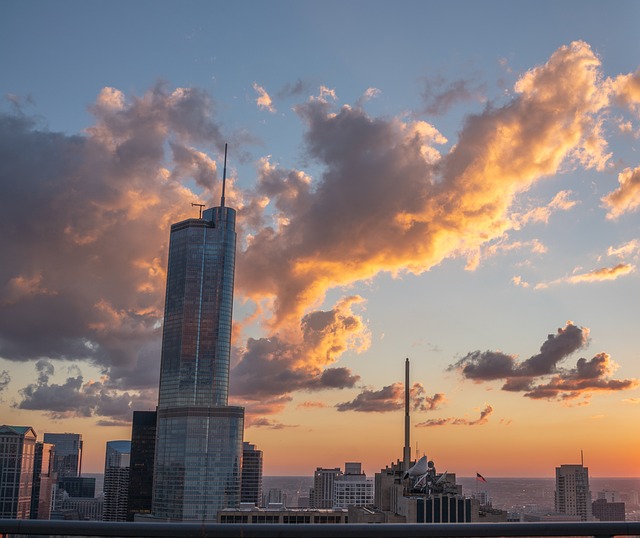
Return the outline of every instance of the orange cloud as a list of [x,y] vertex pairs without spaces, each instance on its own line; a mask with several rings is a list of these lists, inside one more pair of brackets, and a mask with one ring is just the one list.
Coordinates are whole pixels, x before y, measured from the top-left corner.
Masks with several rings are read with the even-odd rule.
[[259,108],[270,112],[275,114],[276,111],[271,98],[265,89],[259,85],[255,81],[253,84],[253,88],[258,95],[256,102]]
[[595,282],[613,280],[635,271],[635,266],[630,264],[620,263],[613,267],[605,267],[593,270],[591,272],[574,275],[564,280],[570,283]]
[[640,207],[640,166],[634,169],[628,168],[619,174],[618,179],[620,187],[601,199],[608,210],[607,219],[615,219],[628,212],[637,211]]
[[310,409],[315,408],[325,408],[329,406],[325,403],[320,401],[306,401],[297,405],[298,408]]
[[[295,109],[308,126],[306,138],[309,155],[325,166],[321,181],[313,188],[305,182],[287,183],[298,172],[269,168],[270,182],[277,174],[288,186],[286,202],[282,195],[261,180],[254,195],[261,199],[271,189],[269,208],[275,205],[279,223],[250,230],[252,240],[239,255],[238,291],[256,300],[275,297],[272,328],[285,327],[301,318],[307,309],[320,303],[328,289],[371,278],[380,273],[423,272],[449,257],[475,251],[515,226],[511,211],[516,196],[544,177],[558,172],[565,161],[601,169],[608,157],[599,128],[599,114],[608,103],[607,90],[601,78],[600,61],[586,43],[576,42],[555,52],[547,63],[529,71],[516,84],[517,97],[503,108],[488,108],[484,113],[468,118],[455,147],[443,157],[435,147],[445,139],[427,122],[404,122],[397,119],[382,120],[369,117],[359,108],[343,107],[336,112],[324,99],[315,99]],[[565,197],[555,201],[558,208],[568,205]]]
[[631,74],[621,75],[612,80],[612,89],[614,96],[618,103],[629,106],[633,110],[639,112],[637,105],[640,104],[640,68],[635,73]]
[[450,418],[430,419],[426,421],[418,423],[414,426],[420,428],[452,425],[457,426],[461,425],[466,426],[477,426],[487,424],[489,420],[489,416],[494,412],[492,405],[486,404],[485,408],[480,413],[479,419],[471,420],[464,418]]
[[[346,411],[373,412],[380,413],[402,409],[405,404],[405,395],[404,384],[400,383],[393,383],[392,385],[386,386],[379,390],[374,390],[366,388],[352,401],[340,403],[336,405],[337,411]],[[410,403],[414,411],[419,411],[434,410],[446,402],[446,396],[442,393],[437,393],[432,397],[426,396],[424,386],[420,383],[414,383],[410,391]]]

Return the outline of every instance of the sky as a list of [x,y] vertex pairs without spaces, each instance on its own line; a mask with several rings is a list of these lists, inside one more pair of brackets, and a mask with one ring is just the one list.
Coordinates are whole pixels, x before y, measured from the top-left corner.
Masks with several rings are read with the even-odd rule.
[[198,214],[192,203],[220,204],[223,149],[228,144],[226,203],[239,210],[230,403],[246,407],[245,438],[263,451],[266,475],[311,475],[314,469],[360,461],[369,476],[402,456],[405,358],[411,361],[411,440],[413,456],[426,454],[440,470],[464,476],[552,476],[557,465],[584,461],[593,476],[640,476],[640,353],[638,343],[640,285],[640,41],[637,34],[640,3],[633,1],[334,1],[316,2],[5,1],[0,35],[0,423],[33,426],[40,438],[46,432],[82,432],[85,443],[84,472],[102,472],[106,440],[129,439],[132,411],[156,408],[169,225]]

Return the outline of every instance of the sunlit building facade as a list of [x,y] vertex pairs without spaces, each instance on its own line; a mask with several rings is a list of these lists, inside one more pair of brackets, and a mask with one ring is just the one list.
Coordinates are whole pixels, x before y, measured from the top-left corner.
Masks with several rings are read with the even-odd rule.
[[184,220],[171,226],[163,334],[152,509],[152,517],[171,521],[215,521],[219,509],[237,506],[240,501],[244,408],[228,406],[228,395],[236,237],[235,228],[236,210],[222,206],[204,210],[201,218]]
[[36,432],[30,426],[17,426],[1,425],[0,430],[0,519],[29,519],[30,517],[36,438]]
[[577,464],[567,464],[556,468],[556,477],[555,508],[556,512],[573,516],[577,516],[583,521],[588,521],[593,520],[591,494],[589,486],[588,468]]

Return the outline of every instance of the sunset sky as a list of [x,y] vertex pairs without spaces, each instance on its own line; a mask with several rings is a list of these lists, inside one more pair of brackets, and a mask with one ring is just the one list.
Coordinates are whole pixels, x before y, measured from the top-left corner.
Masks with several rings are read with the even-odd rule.
[[411,359],[413,453],[434,459],[437,468],[464,476],[552,476],[557,465],[579,462],[581,449],[592,476],[640,476],[640,221],[640,3],[636,1],[275,1],[271,2],[81,1],[4,1],[0,25],[0,423],[33,426],[40,438],[46,431],[83,433],[86,472],[102,472],[106,440],[129,439],[132,411],[156,408],[169,224],[199,214],[193,203],[220,204],[223,146],[229,143],[227,203],[239,210],[230,403],[246,406],[245,439],[264,451],[265,475],[311,475],[314,469],[361,461],[368,476],[402,456],[404,359]]

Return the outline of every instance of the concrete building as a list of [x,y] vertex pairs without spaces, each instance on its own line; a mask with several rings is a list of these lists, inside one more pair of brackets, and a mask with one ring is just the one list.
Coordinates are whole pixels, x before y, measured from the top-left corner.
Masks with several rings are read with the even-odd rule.
[[263,497],[262,506],[267,508],[273,506],[279,505],[283,507],[287,507],[287,501],[285,493],[279,488],[270,488]]
[[241,503],[251,503],[258,507],[262,501],[263,456],[262,451],[257,449],[255,445],[244,441],[243,446],[242,475],[241,484]]
[[310,508],[323,509],[328,509],[333,507],[334,499],[334,486],[335,480],[343,474],[340,468],[324,468],[318,467],[314,473],[314,486],[310,493]]
[[86,498],[70,497],[65,494],[63,499],[59,502],[55,510],[52,511],[51,520],[78,520],[101,521],[103,513],[103,497],[91,498]]
[[155,411],[133,411],[130,461],[127,521],[134,521],[135,514],[150,515],[152,507],[153,475],[156,435],[156,423],[157,415]]
[[102,517],[103,521],[127,521],[131,442],[127,440],[108,441],[106,447],[104,481],[104,498],[103,513]]
[[252,506],[233,509],[223,509],[218,512],[217,523],[248,524],[324,524],[330,523],[337,524],[346,524],[348,521],[348,510],[344,509],[322,509],[278,508],[274,509],[266,508],[259,508]]
[[69,497],[78,498],[95,498],[96,480],[94,477],[71,477],[57,477],[57,488],[58,492],[65,491]]
[[201,212],[200,218],[193,218],[171,225],[162,345],[152,508],[152,518],[170,521],[216,521],[216,513],[222,508],[238,506],[240,499],[244,408],[228,406],[229,377],[236,240],[235,224],[237,211],[224,205],[224,179],[221,205]]
[[[479,521],[480,504],[478,500],[465,497],[462,493],[462,486],[456,483],[455,473],[437,473],[434,464],[424,457],[416,462],[411,462],[410,470],[404,471],[405,463],[399,460],[377,473],[375,477],[374,503],[376,510],[383,514],[385,523],[459,523]],[[375,514],[374,518],[379,519],[381,515]]]
[[333,504],[333,508],[347,508],[350,506],[369,506],[373,505],[374,491],[374,485],[372,480],[367,478],[361,467],[361,463],[357,462],[345,463],[345,473],[336,477],[334,481]]
[[0,430],[0,519],[29,519],[31,511],[31,499],[33,479],[36,438],[36,431],[29,426],[19,426],[1,425]]
[[580,464],[573,464],[569,465],[562,465],[556,469],[555,511],[559,513],[574,516],[579,516],[580,520],[585,521],[589,521],[593,519],[592,514],[592,508],[591,493],[589,490],[589,485],[588,468]]
[[592,503],[592,512],[594,517],[601,521],[626,521],[625,502],[610,502],[603,498],[599,498]]
[[53,469],[59,479],[66,477],[76,477],[81,476],[82,464],[83,443],[81,434],[71,433],[55,433],[45,432],[43,442],[55,445]]

